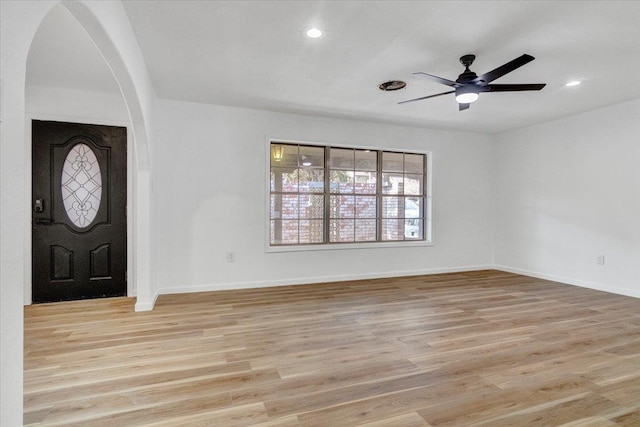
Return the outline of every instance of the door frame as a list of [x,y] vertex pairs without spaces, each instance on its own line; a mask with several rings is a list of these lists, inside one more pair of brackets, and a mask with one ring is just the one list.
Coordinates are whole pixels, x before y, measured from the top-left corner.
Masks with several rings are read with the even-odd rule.
[[[133,223],[134,189],[133,181],[135,172],[133,154],[133,131],[129,122],[116,120],[102,120],[72,116],[32,113],[26,113],[26,138],[28,142],[25,146],[26,156],[29,160],[26,166],[25,188],[26,188],[24,203],[28,208],[29,218],[31,218],[32,188],[32,178],[33,174],[32,165],[32,120],[54,121],[96,125],[117,126],[127,128],[126,139],[127,144],[126,151],[126,206],[126,248],[127,282],[126,297],[136,297],[134,254],[134,241],[133,237],[134,229]],[[31,219],[29,219],[29,225],[25,241],[25,259],[29,261],[25,264],[24,298],[24,305],[32,305],[32,262],[33,256]]]

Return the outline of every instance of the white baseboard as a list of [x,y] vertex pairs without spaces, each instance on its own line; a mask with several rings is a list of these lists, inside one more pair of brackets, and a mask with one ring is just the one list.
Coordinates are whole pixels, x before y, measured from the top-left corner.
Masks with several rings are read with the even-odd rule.
[[150,301],[140,301],[140,299],[137,300],[135,304],[134,311],[137,312],[149,311],[153,310],[156,301],[160,293],[156,292],[152,297]]
[[516,274],[548,280],[565,284],[577,286],[592,289],[631,297],[640,298],[640,291],[637,291],[599,283],[591,282],[560,276],[536,272],[515,268],[499,265],[495,265],[489,268],[497,270],[508,272]]
[[474,265],[472,266],[435,268],[429,269],[388,272],[370,273],[346,275],[323,276],[299,278],[291,278],[279,280],[261,281],[234,282],[214,284],[206,284],[190,286],[176,287],[166,287],[159,290],[159,294],[170,294],[213,291],[246,289],[308,284],[373,279],[378,279],[392,277],[397,277],[451,273],[492,269],[495,267],[491,265]]

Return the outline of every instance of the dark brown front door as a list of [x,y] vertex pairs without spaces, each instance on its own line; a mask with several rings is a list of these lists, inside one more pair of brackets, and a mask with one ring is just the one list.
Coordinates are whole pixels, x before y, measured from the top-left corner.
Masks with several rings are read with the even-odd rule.
[[32,128],[32,302],[45,302],[126,295],[126,128],[117,127],[33,120]]

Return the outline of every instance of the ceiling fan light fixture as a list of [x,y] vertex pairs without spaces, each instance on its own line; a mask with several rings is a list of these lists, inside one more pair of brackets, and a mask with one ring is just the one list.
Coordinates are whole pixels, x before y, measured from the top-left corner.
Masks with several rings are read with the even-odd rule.
[[303,166],[307,167],[312,165],[312,163],[307,156],[303,155],[301,155],[300,158],[302,166]]
[[467,104],[471,103],[475,101],[479,98],[478,89],[472,86],[468,85],[456,89],[455,94],[456,92],[455,98],[458,103],[463,104]]

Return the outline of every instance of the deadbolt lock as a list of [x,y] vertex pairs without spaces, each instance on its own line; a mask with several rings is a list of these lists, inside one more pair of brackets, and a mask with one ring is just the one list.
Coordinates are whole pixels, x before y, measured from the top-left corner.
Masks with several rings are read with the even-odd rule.
[[33,208],[34,212],[40,213],[44,211],[44,203],[43,199],[35,199]]

